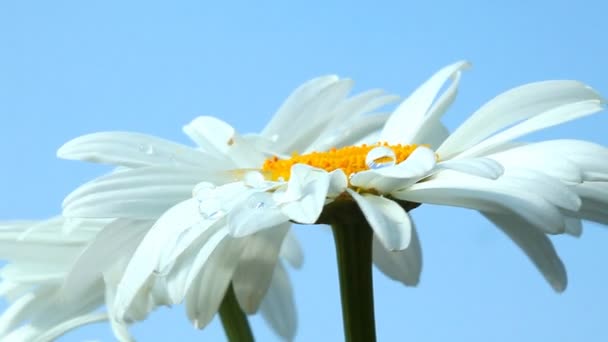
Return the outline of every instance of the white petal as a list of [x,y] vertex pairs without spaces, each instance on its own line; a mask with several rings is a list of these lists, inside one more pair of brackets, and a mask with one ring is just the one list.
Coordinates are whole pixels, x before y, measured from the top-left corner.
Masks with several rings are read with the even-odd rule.
[[239,262],[232,279],[232,282],[236,297],[241,307],[245,313],[252,314],[256,312],[270,284],[277,261],[282,242],[291,224],[286,223],[247,237],[242,252]]
[[286,260],[292,267],[299,268],[303,265],[304,256],[303,253],[302,248],[294,233],[290,230],[286,235],[281,247],[280,252],[280,257]]
[[457,171],[477,176],[491,179],[495,179],[501,176],[504,172],[503,166],[499,163],[492,159],[486,158],[465,158],[461,159],[456,159],[438,163],[436,167],[437,170],[448,169]]
[[275,137],[277,141],[282,138],[285,138],[284,133],[293,123],[293,119],[299,115],[303,115],[302,109],[310,102],[314,101],[314,99],[322,90],[327,88],[339,80],[338,76],[332,75],[317,77],[312,79],[301,85],[291,93],[278,110],[271,120],[262,131],[262,135],[270,138]]
[[220,245],[217,246],[191,286],[189,288],[186,297],[186,305],[187,315],[194,324],[196,328],[201,329],[207,325],[216,314],[222,301],[238,263],[239,257],[243,247],[243,242],[226,236]]
[[115,303],[116,309],[116,314],[119,319],[123,319],[125,313],[140,290],[146,283],[158,264],[160,256],[160,252],[166,248],[166,244],[172,237],[179,236],[181,232],[186,231],[200,222],[201,218],[198,209],[198,202],[191,198],[176,205],[163,214],[145,236],[143,240],[136,250],[125,271],[125,274],[118,286]]
[[137,167],[155,165],[187,165],[217,168],[226,167],[225,163],[215,157],[189,147],[156,137],[137,133],[123,132],[101,132],[78,137],[64,144],[57,152],[58,158],[82,160],[91,162],[118,165],[129,167]]
[[107,270],[116,260],[125,257],[129,257],[133,252],[147,231],[153,222],[147,221],[117,220],[109,225],[97,235],[93,241],[83,250],[72,266],[63,283],[60,296],[66,300],[70,300],[76,298],[84,293],[95,282],[101,278],[103,272]]
[[343,170],[339,169],[330,172],[330,182],[328,190],[327,197],[334,198],[345,192],[345,191],[348,186],[348,180]]
[[[401,103],[388,120],[381,134],[380,140],[388,142],[392,144],[407,144],[415,137],[416,133],[425,120],[436,120],[435,115],[431,116],[427,115],[437,95],[447,80],[457,74],[469,65],[467,62],[461,61],[445,67],[438,71],[428,80],[419,87],[405,100]],[[439,117],[445,109],[441,107],[436,107],[434,112]],[[443,100],[448,102],[449,96]]]
[[448,171],[444,171],[436,177],[414,185],[408,189],[390,194],[396,198],[413,202],[448,205],[479,210],[494,213],[513,213],[519,215],[531,224],[548,233],[562,233],[565,229],[564,218],[557,208],[538,195],[530,192],[520,190],[508,182],[501,182],[497,180],[491,180]]
[[[281,127],[281,131],[275,132],[277,138],[276,145],[282,149],[278,152],[289,153],[292,151],[303,151],[314,142],[318,136],[319,132],[333,117],[333,113],[341,102],[345,99],[347,95],[353,87],[353,80],[343,79],[337,81],[318,91],[316,95],[306,102],[292,114],[287,125]],[[268,133],[265,129],[264,134]]]
[[292,166],[290,178],[285,192],[275,192],[274,198],[279,205],[283,213],[289,217],[293,221],[305,224],[311,224],[316,222],[323,208],[330,184],[330,174],[323,170],[318,169],[302,164],[296,164]]
[[524,85],[510,90],[496,97],[484,105],[472,115],[451,134],[436,152],[443,158],[448,158],[469,148],[499,130],[519,121],[536,115],[552,108],[571,103],[589,100],[601,100],[600,96],[588,86],[575,81],[546,81]]
[[524,191],[535,193],[551,203],[561,208],[574,211],[577,211],[581,205],[581,201],[577,194],[561,182],[534,170],[518,169],[509,169],[502,180],[508,181],[512,187],[517,187]]
[[535,265],[555,291],[560,292],[564,291],[567,285],[567,277],[565,267],[557,254],[551,242],[545,235],[523,220],[511,215],[494,214],[484,213],[484,215],[500,228],[503,232],[519,246]]
[[[78,316],[54,326],[50,329],[42,331],[37,329],[36,326],[31,326],[31,330],[29,329],[23,332],[23,335],[16,337],[15,341],[20,341],[31,340],[29,337],[24,340],[20,338],[28,335],[32,337],[37,334],[35,341],[42,342],[48,341],[49,342],[54,341],[63,335],[77,328],[87,325],[102,322],[108,319],[106,313],[92,313],[86,315]],[[10,338],[4,341],[9,342]],[[120,342],[124,342],[126,340],[120,340]]]
[[410,243],[411,237],[412,223],[407,212],[394,201],[378,196],[366,194],[360,195],[354,191],[347,189],[349,193],[357,203],[369,224],[374,231],[379,240],[386,249],[393,251],[406,249]]
[[221,156],[232,160],[235,166],[239,168],[254,167],[262,164],[264,160],[264,155],[260,152],[256,150],[254,146],[247,144],[245,139],[240,136],[233,127],[221,120],[214,117],[204,116],[196,117],[191,123],[183,127],[184,132],[188,135],[204,150],[215,156]]
[[80,187],[69,195],[64,202],[64,215],[71,217],[111,218],[116,217],[139,219],[155,219],[174,204],[191,197],[193,186],[202,180],[225,182],[231,176],[227,174],[211,173],[196,168],[146,167],[116,172],[99,178]]
[[376,138],[370,137],[373,133],[377,133],[384,125],[389,116],[386,114],[376,114],[374,115],[370,115],[362,116],[353,120],[347,124],[343,124],[333,129],[323,137],[310,146],[306,151],[321,151],[328,150],[333,147],[337,147],[357,145],[364,143],[374,143],[379,140]]
[[257,192],[252,192],[250,196],[232,208],[228,214],[228,226],[232,235],[236,237],[243,237],[277,225],[289,221],[289,217],[286,216],[275,202],[272,194],[262,191]]
[[293,292],[289,277],[285,269],[281,263],[277,263],[267,295],[263,300],[260,307],[260,311],[264,319],[266,320],[276,333],[287,341],[293,341],[297,327],[297,313],[295,307]]
[[[362,116],[367,113],[391,103],[399,99],[397,96],[384,95],[384,91],[380,90],[372,90],[357,95],[344,101],[338,105],[334,112],[325,114],[332,120],[324,124],[319,128],[319,132],[314,142],[310,144],[304,152],[308,152],[324,150],[334,147],[343,146],[345,142],[351,141],[352,142],[359,140],[374,130],[380,129],[386,118],[381,121],[375,120],[381,116],[370,116],[374,119],[368,120],[369,116]],[[366,121],[367,127],[361,127],[362,121]],[[380,124],[376,128],[372,130],[374,123]]]
[[547,150],[543,152],[539,151],[532,145],[536,144],[530,144],[516,147],[487,156],[497,161],[507,169],[517,168],[535,170],[543,173],[549,176],[567,183],[581,183],[583,180],[583,173],[579,166],[563,157],[561,152]]
[[459,157],[483,155],[487,151],[524,135],[546,128],[557,125],[583,117],[597,112],[603,109],[599,100],[589,100],[585,101],[570,103],[553,108],[537,115],[525,121],[507,129],[479,143],[460,154]]
[[412,223],[412,235],[410,244],[406,249],[398,251],[390,251],[385,248],[376,236],[374,236],[373,243],[373,262],[383,273],[392,279],[402,282],[405,286],[416,286],[419,281],[422,268],[422,254],[419,240],[414,226]]
[[364,171],[351,175],[350,182],[352,185],[366,189],[374,189],[382,193],[389,193],[406,187],[429,175],[431,170],[435,167],[436,160],[434,152],[426,147],[420,146],[404,161],[394,166]]

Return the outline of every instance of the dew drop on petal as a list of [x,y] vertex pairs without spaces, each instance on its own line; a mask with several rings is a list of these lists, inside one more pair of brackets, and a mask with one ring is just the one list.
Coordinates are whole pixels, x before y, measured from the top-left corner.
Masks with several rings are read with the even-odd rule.
[[396,163],[396,156],[393,150],[385,146],[379,146],[369,151],[366,157],[365,162],[369,169],[378,169],[386,167],[394,166]]
[[137,146],[139,151],[144,153],[150,155],[154,154],[155,150],[153,146],[151,145],[147,145],[141,144]]
[[253,194],[248,200],[248,207],[252,209],[262,209],[266,207],[268,203],[268,199],[270,198],[270,195],[263,193],[259,193]]

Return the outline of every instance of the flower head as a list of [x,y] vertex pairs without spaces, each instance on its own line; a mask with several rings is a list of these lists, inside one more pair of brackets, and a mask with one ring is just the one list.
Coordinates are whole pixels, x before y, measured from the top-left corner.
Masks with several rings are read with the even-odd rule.
[[[63,215],[71,219],[93,219],[145,222],[145,230],[132,249],[119,251],[129,258],[120,272],[112,299],[114,317],[121,322],[130,322],[145,317],[134,313],[149,293],[161,294],[165,304],[185,302],[188,316],[197,328],[202,328],[214,317],[230,284],[242,309],[247,313],[261,312],[278,334],[289,340],[294,336],[296,323],[291,288],[283,260],[299,266],[302,256],[296,241],[289,233],[290,222],[287,216],[260,216],[270,229],[235,238],[227,228],[237,222],[245,227],[252,218],[247,211],[232,208],[264,207],[266,192],[257,190],[265,185],[270,189],[276,186],[254,176],[249,170],[259,169],[269,155],[284,155],[287,150],[305,151],[355,143],[380,128],[387,116],[366,114],[396,100],[395,96],[385,95],[383,91],[373,90],[349,98],[352,81],[334,76],[313,79],[295,90],[260,134],[240,135],[228,124],[214,117],[198,117],[184,127],[184,131],[199,147],[192,148],[147,135],[124,132],[103,132],[79,137],[65,144],[58,152],[59,157],[104,163],[119,166],[116,170],[78,188],[65,199]],[[77,261],[69,280],[84,274],[94,278],[86,269],[89,264]],[[91,261],[111,257],[98,248],[98,254],[85,252],[78,259]],[[83,280],[65,287],[71,292],[83,291],[83,284],[91,280]],[[99,242],[98,246],[105,245],[109,254],[118,246],[109,238]],[[249,188],[256,188],[257,195],[251,194]]]

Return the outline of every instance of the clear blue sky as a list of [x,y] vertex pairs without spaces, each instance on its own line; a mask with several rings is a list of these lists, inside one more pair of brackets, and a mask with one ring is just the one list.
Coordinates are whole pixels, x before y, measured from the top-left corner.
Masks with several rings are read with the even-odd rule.
[[[16,218],[44,218],[59,212],[61,199],[74,187],[107,169],[55,159],[55,151],[63,142],[78,135],[101,130],[135,130],[187,143],[180,127],[198,115],[217,115],[244,132],[259,131],[291,89],[311,77],[332,72],[355,79],[359,90],[378,87],[405,95],[441,66],[459,59],[472,60],[474,67],[464,75],[459,98],[445,120],[452,129],[487,99],[513,86],[543,79],[580,79],[608,96],[607,60],[608,4],[603,1],[511,1],[330,2],[326,1],[287,2],[119,1],[1,1],[0,8],[0,151],[3,161],[0,170],[0,220]],[[425,260],[419,288],[405,288],[375,273],[377,325],[379,341],[608,341],[608,295],[605,285],[608,281],[608,232],[606,227],[587,223],[582,238],[560,237],[553,239],[569,271],[569,287],[563,295],[555,294],[524,255],[504,236],[475,212],[459,209],[424,206],[412,212],[419,229]],[[297,227],[306,255],[304,269],[292,273],[300,319],[297,341],[342,339],[338,286],[332,238],[328,230],[316,227]],[[140,341],[215,341],[224,339],[218,319],[201,333],[190,326],[182,307],[158,310],[147,322],[132,327]],[[533,140],[554,137],[583,138],[608,145],[606,112],[535,136]],[[94,325],[64,337],[62,341],[113,340],[108,325]],[[255,333],[260,341],[271,341],[275,338],[260,318],[253,319]]]

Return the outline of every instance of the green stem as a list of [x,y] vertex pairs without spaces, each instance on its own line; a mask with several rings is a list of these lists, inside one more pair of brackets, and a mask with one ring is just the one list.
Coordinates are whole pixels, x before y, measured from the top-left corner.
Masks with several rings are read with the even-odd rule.
[[231,284],[227,290],[219,309],[220,318],[229,342],[253,342],[254,340],[253,336],[246,314],[241,309],[234,292],[232,285]]
[[342,206],[342,210],[334,211],[332,217],[328,220],[332,227],[335,243],[338,263],[345,342],[371,342],[376,340],[375,329],[374,306],[372,272],[372,230],[355,203],[346,207]]

